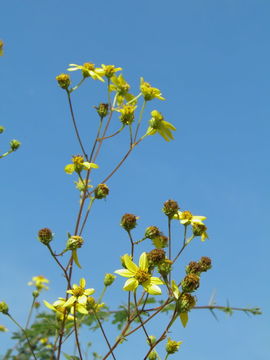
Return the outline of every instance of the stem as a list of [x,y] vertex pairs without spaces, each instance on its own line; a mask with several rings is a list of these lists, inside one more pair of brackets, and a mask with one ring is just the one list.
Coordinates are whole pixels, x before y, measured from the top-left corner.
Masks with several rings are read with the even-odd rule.
[[69,282],[68,275],[66,269],[64,267],[57,258],[55,254],[54,254],[50,245],[49,243],[47,246],[47,247],[52,256],[58,265],[62,270],[64,273],[64,275],[67,281]]
[[[172,256],[172,251],[171,236],[171,220],[169,216],[168,218],[168,233],[169,249],[169,260],[171,260]],[[171,283],[171,271],[169,274],[169,283]]]
[[79,340],[78,333],[77,323],[76,316],[76,303],[74,303],[74,326],[75,338],[77,347],[79,354],[80,360],[83,360],[82,356],[81,351]]
[[101,303],[102,300],[105,293],[107,289],[107,285],[106,287],[105,285],[101,293],[101,294],[98,299],[97,302],[97,303]]
[[103,327],[101,322],[96,312],[93,310],[95,317],[98,323],[103,335],[106,342],[108,346],[114,360],[116,360],[115,356],[114,355],[113,350],[109,342]]
[[33,296],[33,298],[32,302],[28,316],[25,327],[25,330],[28,328],[32,314],[34,307],[35,301],[37,297],[38,296]]
[[26,329],[23,329],[21,325],[8,313],[9,314],[6,314],[20,329],[23,333],[24,334],[28,344],[31,352],[35,360],[37,360],[37,359],[34,352],[33,348],[25,330]]
[[152,343],[150,338],[143,323],[138,307],[136,296],[136,289],[134,292],[134,301],[137,312],[138,317],[144,332],[147,339],[150,347],[152,346]]
[[83,146],[79,132],[77,127],[77,123],[76,122],[74,113],[71,100],[70,92],[67,90],[68,101],[71,115],[73,124],[75,130],[76,136],[81,148],[83,154],[86,159],[87,159],[87,155]]
[[111,135],[101,138],[98,138],[97,141],[102,141],[113,137],[120,133],[124,128],[125,126],[124,124],[120,129]]
[[183,251],[187,244],[186,243],[187,227],[188,226],[185,226],[184,235],[183,245],[182,246],[180,250],[176,256],[173,261],[174,264],[179,257]]
[[136,129],[134,138],[134,142],[136,141],[138,133],[142,119],[146,104],[146,103],[145,99],[144,102],[143,102],[139,117],[138,122]]

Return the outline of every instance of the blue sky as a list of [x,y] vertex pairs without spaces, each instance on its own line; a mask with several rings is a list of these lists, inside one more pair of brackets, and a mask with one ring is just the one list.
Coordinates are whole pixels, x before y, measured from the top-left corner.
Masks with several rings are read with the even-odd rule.
[[[26,284],[34,275],[41,274],[51,279],[50,292],[45,297],[51,301],[63,295],[64,287],[61,275],[43,247],[36,241],[36,232],[43,227],[50,227],[55,233],[55,247],[60,250],[66,239],[67,232],[72,230],[79,197],[73,186],[73,178],[64,173],[63,168],[79,150],[73,132],[64,92],[56,86],[55,76],[65,71],[69,63],[114,64],[123,68],[126,79],[137,89],[140,76],[162,90],[166,102],[154,100],[147,109],[144,121],[146,127],[149,111],[157,107],[177,128],[174,141],[168,144],[159,136],[149,137],[136,149],[127,162],[108,184],[111,190],[109,198],[96,204],[85,234],[87,243],[80,253],[83,270],[74,274],[74,281],[85,275],[90,286],[99,289],[104,273],[119,269],[119,256],[128,251],[128,240],[119,226],[120,217],[128,211],[141,217],[135,233],[139,239],[146,226],[155,224],[166,230],[166,220],[160,210],[164,201],[170,198],[177,200],[182,209],[190,209],[193,213],[206,215],[210,240],[204,243],[196,240],[183,256],[179,269],[180,275],[187,263],[204,255],[212,257],[213,269],[204,276],[198,295],[198,304],[205,305],[215,289],[217,304],[226,304],[227,298],[233,306],[260,306],[264,312],[262,316],[249,318],[239,313],[230,318],[220,313],[218,322],[206,311],[193,310],[187,329],[175,324],[174,336],[184,341],[179,357],[191,359],[199,356],[201,360],[253,359],[264,360],[269,359],[269,288],[268,283],[269,241],[269,191],[270,169],[269,164],[270,74],[269,23],[270,3],[262,0],[184,1],[78,1],[10,1],[2,4],[0,37],[6,43],[5,56],[0,59],[0,121],[7,129],[1,137],[1,152],[11,138],[18,138],[23,144],[18,152],[1,161],[1,231],[0,298],[8,302],[15,317],[22,321],[32,295]],[[85,86],[73,97],[79,123],[85,142],[93,139],[97,123],[93,106],[107,99],[103,87],[95,82]],[[95,172],[93,183],[99,182],[127,149],[128,143],[124,133],[118,138],[105,144],[99,159],[100,169]],[[108,301],[125,300],[120,288],[123,281],[119,279]],[[1,350],[11,345],[7,334],[1,334]],[[138,350],[140,338],[130,342],[130,348]],[[12,328],[5,318],[1,318],[0,323]],[[175,224],[174,233],[177,239],[179,228]],[[114,127],[118,126],[117,116]]]

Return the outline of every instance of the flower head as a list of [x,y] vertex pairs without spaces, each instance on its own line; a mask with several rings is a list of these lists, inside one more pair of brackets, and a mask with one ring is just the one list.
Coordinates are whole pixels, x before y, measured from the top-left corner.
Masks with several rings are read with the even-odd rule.
[[63,298],[59,297],[53,304],[48,303],[46,300],[43,300],[44,303],[46,307],[56,312],[57,316],[60,320],[63,320],[66,315],[67,320],[74,320],[74,318],[72,315],[68,314],[74,310],[72,309],[67,309],[69,308],[63,306],[66,302],[67,301]]
[[206,225],[202,223],[198,222],[195,222],[192,224],[193,236],[197,236],[201,237],[201,241],[205,241],[208,238],[207,229]]
[[49,283],[49,280],[44,277],[45,276],[40,275],[38,276],[32,277],[32,281],[28,282],[28,285],[31,286],[35,286],[37,290],[37,291],[41,291],[43,289],[48,290],[48,288],[45,284]]
[[166,346],[166,350],[168,354],[172,354],[178,351],[180,346],[183,342],[184,341],[179,341],[179,342],[172,340],[170,339],[172,338],[168,338]]
[[184,212],[178,211],[178,213],[172,217],[175,219],[180,220],[181,224],[186,225],[192,225],[196,223],[198,223],[203,224],[203,220],[207,219],[206,218],[205,216],[198,216],[194,215],[189,211],[182,211]]
[[102,64],[101,67],[102,65],[102,70],[104,71],[104,75],[108,78],[110,78],[117,72],[122,70],[122,68],[121,67],[115,68],[115,66],[113,65],[106,65]]
[[76,309],[80,312],[84,313],[88,313],[86,309],[85,308],[86,302],[87,304],[87,296],[88,296],[92,295],[95,291],[93,288],[85,289],[86,282],[84,278],[81,278],[80,281],[79,285],[75,284],[71,287],[73,288],[69,290],[66,292],[72,295],[64,304],[63,307],[68,307],[74,304],[76,304]]
[[120,118],[120,119],[124,126],[125,125],[131,125],[134,120],[135,116],[134,113],[137,106],[131,105],[123,105],[123,107],[117,111],[121,113]]
[[143,78],[141,78],[140,85],[140,89],[144,97],[145,101],[149,101],[155,98],[157,98],[161,100],[166,100],[160,95],[162,95],[160,90],[157,88],[152,87],[149,83],[145,82]]
[[123,104],[124,100],[128,101],[128,102],[134,99],[134,95],[133,95],[129,93],[130,85],[127,83],[122,74],[118,75],[120,76],[112,76],[111,79],[112,84],[110,86],[110,91],[116,91],[117,93],[117,98],[116,96],[117,102],[118,106],[119,105]]
[[151,112],[152,117],[149,122],[149,126],[147,130],[146,135],[153,135],[157,133],[158,133],[167,141],[174,139],[173,135],[172,134],[172,130],[174,131],[177,129],[169,122],[165,121],[162,114],[156,110],[155,110]]
[[74,155],[72,158],[72,164],[69,164],[65,166],[65,169],[64,169],[67,174],[71,174],[74,172],[80,173],[83,170],[88,170],[92,168],[98,168],[98,165],[94,163],[89,163],[91,162],[84,161],[84,157],[81,155]]
[[127,291],[134,291],[139,285],[143,286],[145,291],[152,295],[161,295],[161,290],[158,285],[162,285],[163,281],[157,277],[152,277],[148,270],[149,265],[148,264],[147,254],[145,252],[141,254],[139,261],[139,267],[132,261],[130,256],[126,254],[123,256],[123,260],[126,267],[126,269],[121,269],[115,271],[118,275],[129,278],[125,283],[123,289]]
[[70,76],[67,74],[61,74],[57,76],[56,75],[56,79],[58,83],[58,84],[62,89],[66,89],[67,90],[71,82],[70,80]]
[[95,64],[91,63],[87,62],[89,63],[84,63],[83,65],[71,64],[69,64],[70,67],[66,70],[71,71],[81,70],[84,78],[89,77],[90,77],[95,80],[97,80],[97,79],[103,82],[104,82],[104,79],[101,77],[104,76],[104,72],[103,69],[99,68],[95,68]]

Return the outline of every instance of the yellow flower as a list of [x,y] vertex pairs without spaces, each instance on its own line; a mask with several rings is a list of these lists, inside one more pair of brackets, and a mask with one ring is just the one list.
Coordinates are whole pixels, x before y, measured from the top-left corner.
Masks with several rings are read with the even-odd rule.
[[138,106],[130,105],[123,105],[123,108],[116,110],[121,113],[120,119],[123,124],[126,125],[131,125],[134,120],[135,116],[134,113],[137,107]]
[[83,313],[88,314],[88,312],[85,308],[87,301],[87,296],[92,295],[95,291],[93,288],[85,289],[86,282],[84,278],[80,278],[80,284],[78,285],[74,284],[71,289],[66,292],[73,295],[65,302],[64,307],[68,307],[76,304],[76,308],[79,312]]
[[146,135],[153,135],[157,133],[157,132],[167,141],[169,141],[174,138],[172,134],[171,130],[175,131],[176,129],[172,124],[164,120],[164,119],[161,113],[156,110],[155,110],[151,112],[152,117],[149,122],[149,126],[147,130]]
[[189,211],[182,211],[184,212],[178,211],[178,213],[172,217],[175,219],[180,220],[181,224],[186,225],[192,225],[196,223],[203,224],[203,220],[207,219],[206,218],[205,216],[201,216],[191,215],[193,214]]
[[117,93],[117,104],[120,105],[126,100],[128,102],[135,98],[134,95],[133,95],[129,93],[130,85],[127,83],[122,74],[121,73],[118,77],[116,76],[112,76],[111,80],[112,84],[110,86],[110,91],[116,91]]
[[33,277],[31,282],[28,282],[28,285],[31,286],[35,286],[38,291],[41,291],[43,289],[48,290],[48,287],[43,283],[49,283],[49,280],[44,277],[45,276],[40,275],[38,276]]
[[60,320],[63,320],[64,316],[66,316],[67,320],[74,320],[74,318],[73,316],[69,314],[69,312],[73,313],[73,309],[68,309],[63,305],[67,302],[66,301],[65,299],[60,297],[52,304],[49,303],[45,300],[43,300],[44,303],[46,307],[56,312],[57,316]]
[[207,226],[206,228],[205,224],[198,222],[194,222],[192,225],[193,235],[194,237],[198,236],[201,237],[201,241],[205,242],[204,241],[208,238],[207,230]]
[[100,68],[95,68],[95,65],[92,63],[84,63],[83,65],[71,64],[69,64],[70,67],[66,70],[71,71],[81,70],[82,72],[83,77],[90,77],[94,79],[95,80],[97,79],[103,82],[104,82],[104,79],[101,77],[104,76],[104,70]]
[[100,167],[96,164],[85,161],[82,155],[76,155],[72,157],[72,160],[73,164],[69,164],[65,166],[65,169],[64,169],[67,174],[71,174],[74,172],[80,173],[83,170],[88,170],[91,168],[96,168]]
[[145,82],[143,78],[141,78],[140,81],[140,89],[142,94],[143,94],[145,101],[149,101],[155,98],[157,98],[161,100],[165,100],[166,99],[161,96],[162,95],[160,90],[157,88],[152,87],[149,83]]
[[164,284],[160,278],[156,277],[152,277],[148,270],[148,260],[145,252],[141,254],[139,261],[139,267],[132,261],[130,256],[126,254],[122,258],[127,269],[121,269],[115,271],[118,275],[129,278],[125,283],[123,289],[127,291],[134,291],[139,285],[143,286],[145,291],[152,295],[158,295],[162,293],[160,287],[156,285]]
[[104,73],[104,74],[107,78],[111,78],[115,73],[122,70],[122,68],[121,67],[117,68],[116,69],[114,65],[106,65],[102,64],[101,67],[102,65],[102,69]]
[[7,332],[8,330],[5,326],[1,325],[0,326],[0,332]]

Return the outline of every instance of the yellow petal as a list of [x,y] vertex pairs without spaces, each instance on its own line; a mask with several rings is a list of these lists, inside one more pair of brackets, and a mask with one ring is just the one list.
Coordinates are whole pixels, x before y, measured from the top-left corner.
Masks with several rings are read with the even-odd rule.
[[72,296],[65,302],[66,303],[62,306],[65,307],[67,307],[73,305],[73,304],[76,300],[76,297]]
[[125,283],[123,289],[126,291],[134,291],[138,286],[139,285],[138,280],[134,279],[136,278],[130,278],[132,279],[128,279]]
[[162,291],[161,290],[157,285],[151,284],[150,285],[145,287],[144,284],[142,284],[144,288],[149,294],[154,295],[158,295],[162,294]]
[[139,265],[140,269],[147,271],[148,271],[148,261],[146,253],[145,252],[141,254],[139,261]]
[[80,281],[80,286],[83,288],[85,288],[86,282],[87,281],[83,278],[81,278]]
[[126,255],[123,256],[123,259],[126,266],[128,270],[130,270],[133,274],[137,272],[138,268],[139,269],[137,265],[132,261],[130,256],[126,254]]
[[126,269],[119,269],[121,270],[117,270],[113,272],[116,273],[121,276],[126,277],[133,277],[134,275],[134,273]]
[[72,174],[75,170],[74,164],[69,164],[65,166],[64,171],[68,174]]

